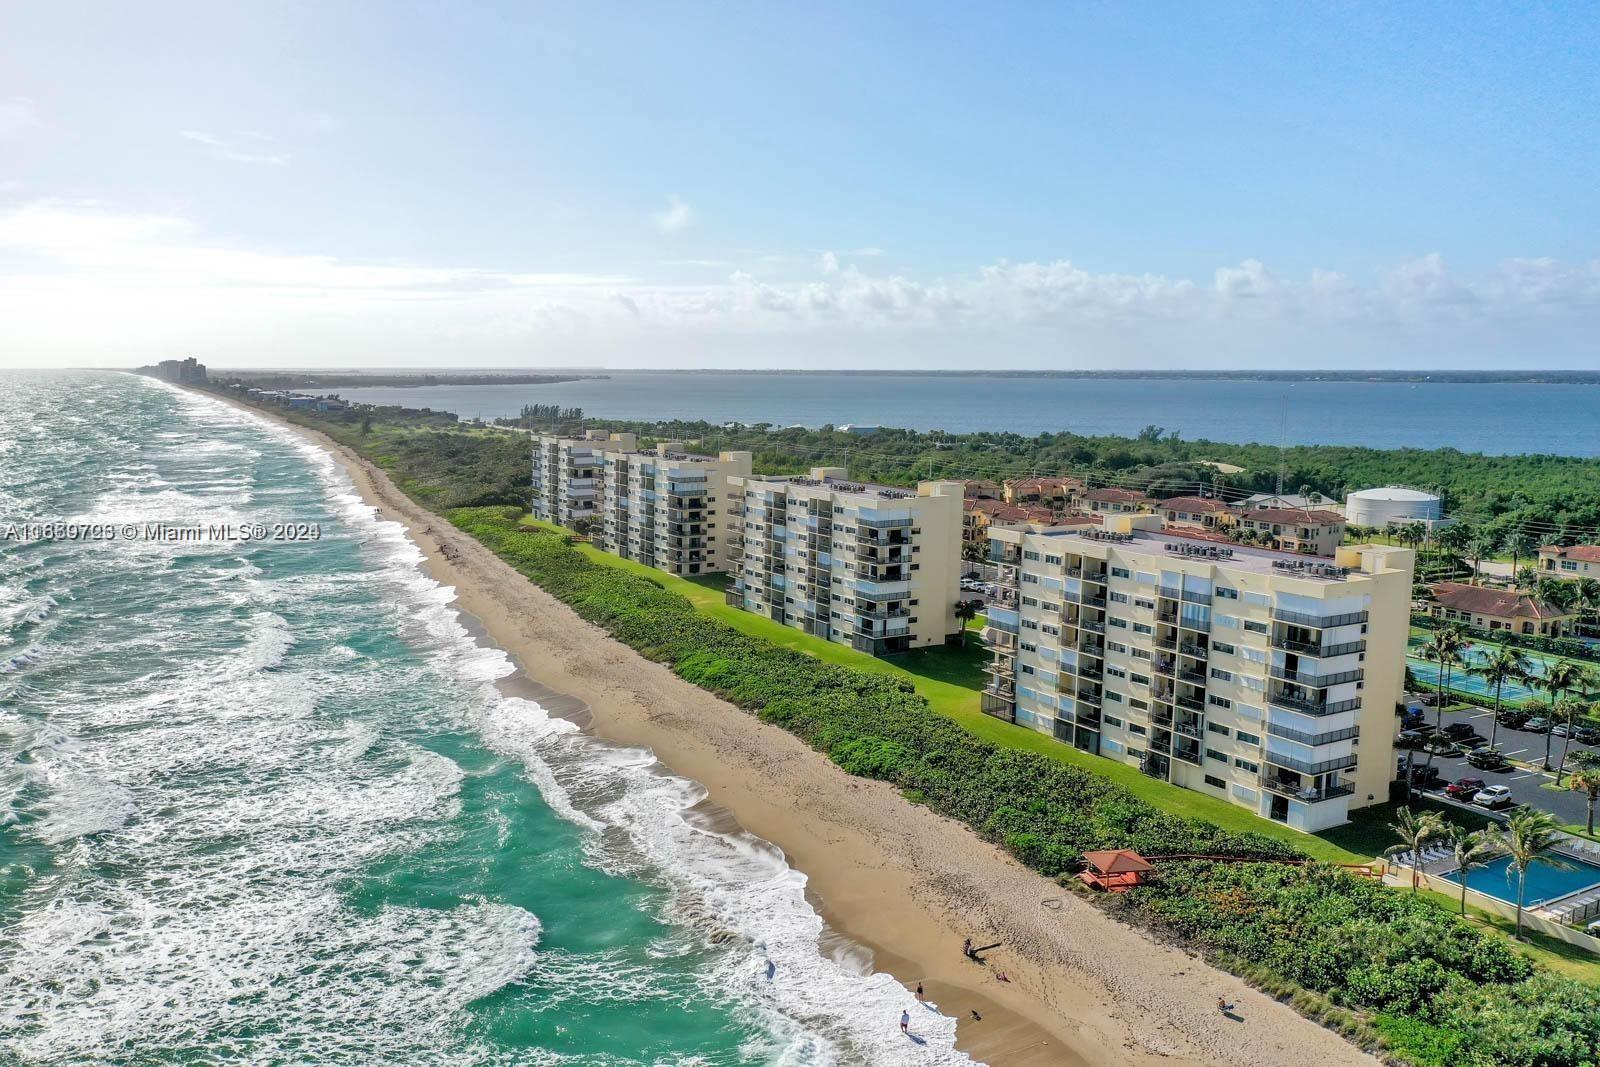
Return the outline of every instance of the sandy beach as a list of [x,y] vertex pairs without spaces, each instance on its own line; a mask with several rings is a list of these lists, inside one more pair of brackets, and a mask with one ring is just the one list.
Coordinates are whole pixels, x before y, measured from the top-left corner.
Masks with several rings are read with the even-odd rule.
[[[325,435],[279,420],[334,454],[367,502],[410,530],[434,579],[457,590],[456,605],[517,662],[524,677],[513,680],[555,713],[571,716],[599,737],[651,749],[664,766],[707,787],[703,818],[737,824],[778,846],[809,881],[809,893],[832,931],[871,950],[877,966],[911,987],[921,981],[929,999],[960,1020],[958,1045],[977,1060],[996,1065],[1194,1064],[1272,1067],[1291,1063],[1370,1064],[1377,1062],[1342,1039],[1179,948],[1158,943],[1022,866],[957,823],[908,802],[885,783],[851,777],[789,734],[689,684],[612,639],[504,564],[481,544],[407,498],[383,472]],[[960,947],[965,937],[1001,944],[982,966],[964,959]],[[1235,1019],[1219,1016],[1218,997],[1235,1003]]]

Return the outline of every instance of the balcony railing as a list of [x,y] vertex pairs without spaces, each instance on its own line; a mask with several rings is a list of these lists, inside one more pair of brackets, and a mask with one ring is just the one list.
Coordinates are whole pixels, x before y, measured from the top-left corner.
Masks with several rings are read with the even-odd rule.
[[1300,642],[1284,639],[1279,639],[1272,642],[1274,648],[1299,655],[1321,658],[1327,658],[1366,651],[1366,641],[1356,641],[1324,646],[1319,644]]
[[1351,795],[1355,792],[1354,784],[1340,783],[1319,787],[1285,779],[1263,773],[1259,779],[1262,786],[1272,792],[1309,803],[1314,803]]
[[1369,618],[1369,612],[1362,611],[1326,616],[1320,616],[1278,608],[1274,608],[1272,614],[1273,621],[1316,629],[1323,629],[1347,625],[1366,623]]
[[1302,774],[1316,775],[1338,770],[1347,770],[1355,767],[1358,759],[1354,753],[1339,757],[1318,761],[1305,761],[1268,750],[1261,756],[1265,762],[1276,766],[1296,771]]
[[1293,671],[1281,666],[1273,666],[1270,673],[1273,678],[1309,688],[1325,688],[1339,684],[1357,681],[1364,678],[1364,669],[1356,669],[1328,675],[1318,675],[1301,671]]
[[1269,694],[1268,700],[1270,704],[1278,706],[1304,714],[1316,716],[1324,716],[1354,710],[1362,706],[1359,698],[1328,702],[1299,697],[1284,693]]
[[1315,746],[1359,738],[1360,731],[1359,727],[1354,727],[1320,733],[1308,733],[1277,723],[1269,722],[1266,729],[1270,735],[1280,737],[1306,745]]

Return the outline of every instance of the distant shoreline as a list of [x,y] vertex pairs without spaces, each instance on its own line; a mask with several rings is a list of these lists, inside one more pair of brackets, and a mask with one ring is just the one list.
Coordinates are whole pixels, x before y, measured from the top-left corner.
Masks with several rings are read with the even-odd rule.
[[779,377],[849,376],[903,378],[1236,381],[1308,383],[1600,385],[1600,370],[1518,369],[1481,370],[1223,370],[1141,369],[1101,370],[999,369],[992,370],[705,367],[550,367],[536,371],[486,368],[466,372],[434,373],[395,368],[322,372],[292,368],[280,371],[212,368],[215,377],[250,379],[304,379],[307,387],[318,386],[403,388],[439,385],[555,384],[587,379],[604,379],[614,375],[669,375],[673,376],[756,375]]

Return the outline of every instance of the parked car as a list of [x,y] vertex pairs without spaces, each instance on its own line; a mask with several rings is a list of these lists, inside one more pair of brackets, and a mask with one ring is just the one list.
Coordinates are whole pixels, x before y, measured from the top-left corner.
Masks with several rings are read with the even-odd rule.
[[1483,779],[1474,777],[1463,777],[1445,787],[1444,793],[1453,799],[1462,800],[1469,800],[1487,785]]
[[1432,788],[1444,781],[1436,767],[1432,767],[1425,764],[1417,764],[1410,767],[1411,785],[1416,788]]
[[1467,722],[1457,722],[1445,726],[1442,731],[1446,735],[1458,741],[1474,736],[1480,736],[1474,724]]
[[1401,716],[1401,724],[1403,729],[1418,729],[1426,724],[1426,713],[1419,709],[1409,709]]
[[1424,731],[1413,729],[1402,730],[1396,737],[1396,746],[1411,749],[1417,749],[1422,747],[1430,735]]
[[1526,712],[1514,709],[1504,709],[1496,717],[1498,723],[1502,726],[1514,729],[1522,728],[1531,716]]
[[1600,743],[1600,727],[1585,725],[1580,725],[1574,735],[1574,739],[1584,744],[1595,745]]
[[1491,809],[1501,809],[1511,806],[1514,802],[1511,791],[1506,785],[1490,785],[1479,791],[1471,798],[1471,802],[1475,805]]
[[1502,752],[1496,749],[1487,747],[1481,747],[1468,754],[1465,760],[1469,765],[1480,770],[1491,770],[1506,766],[1508,761]]
[[1547,718],[1541,716],[1531,718],[1526,721],[1521,728],[1525,731],[1536,733],[1543,733],[1547,732],[1551,729],[1552,725],[1551,721]]

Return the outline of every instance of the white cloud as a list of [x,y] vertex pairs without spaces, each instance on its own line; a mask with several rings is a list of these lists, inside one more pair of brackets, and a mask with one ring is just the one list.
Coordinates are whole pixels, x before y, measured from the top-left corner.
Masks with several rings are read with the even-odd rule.
[[652,216],[654,222],[658,230],[666,234],[677,233],[687,228],[693,222],[693,213],[690,206],[675,194],[668,197],[668,207]]
[[0,211],[0,357],[15,362],[95,363],[147,359],[172,347],[204,351],[217,363],[438,363],[445,355],[487,366],[498,361],[639,364],[641,351],[665,365],[788,363],[792,365],[1026,366],[1411,365],[1539,360],[1549,366],[1592,358],[1592,337],[1600,334],[1600,263],[1518,258],[1472,274],[1455,274],[1438,256],[1425,256],[1359,277],[1324,271],[1291,278],[1253,260],[1218,267],[1204,279],[1094,271],[1067,260],[995,263],[933,279],[867,270],[834,256],[797,256],[782,277],[766,274],[761,256],[713,281],[669,282],[617,273],[567,273],[369,261],[318,253],[218,246],[185,218],[161,213],[120,212],[91,201],[44,200]]
[[21,97],[14,97],[0,101],[0,138],[23,132],[40,124],[36,108],[31,100]]
[[267,135],[253,131],[243,131],[236,135],[236,139],[227,139],[200,131],[187,129],[178,131],[179,137],[212,149],[215,156],[229,161],[260,165],[283,166],[288,164],[292,157],[287,153],[269,150],[273,139]]

